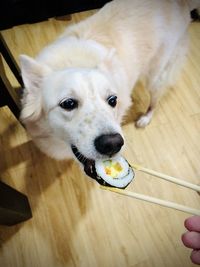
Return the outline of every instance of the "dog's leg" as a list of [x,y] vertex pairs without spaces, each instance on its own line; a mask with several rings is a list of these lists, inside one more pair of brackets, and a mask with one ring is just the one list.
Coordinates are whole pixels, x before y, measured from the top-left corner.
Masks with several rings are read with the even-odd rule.
[[188,37],[187,32],[179,41],[176,46],[172,53],[164,56],[164,61],[162,56],[162,62],[159,62],[156,66],[154,63],[154,67],[147,78],[147,88],[150,93],[150,103],[146,113],[139,118],[136,123],[136,126],[141,128],[147,126],[150,122],[152,118],[155,109],[160,99],[165,92],[167,87],[172,86],[176,79],[178,74],[183,66],[188,48]]
[[150,123],[153,116],[153,114],[158,102],[161,97],[163,93],[164,89],[160,88],[158,89],[160,90],[155,90],[151,87],[153,89],[149,89],[150,93],[150,103],[148,108],[145,114],[140,117],[139,118],[136,122],[136,127],[140,128],[144,128],[145,127]]
[[140,128],[144,128],[145,127],[150,123],[153,116],[154,111],[159,101],[163,95],[170,83],[170,70],[171,64],[166,60],[165,59],[166,64],[163,64],[163,62],[161,62],[163,65],[160,64],[154,65],[154,67],[147,77],[147,83],[146,87],[149,92],[150,96],[150,102],[148,107],[146,113],[141,116],[137,121],[136,123],[136,127]]
[[147,126],[150,122],[152,118],[153,114],[154,108],[153,109],[150,105],[146,113],[139,118],[136,122],[136,127],[141,128],[143,128]]

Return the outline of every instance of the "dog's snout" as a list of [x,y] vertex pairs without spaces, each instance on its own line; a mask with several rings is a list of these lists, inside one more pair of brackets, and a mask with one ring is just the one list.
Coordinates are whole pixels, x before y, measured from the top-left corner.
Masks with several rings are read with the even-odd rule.
[[99,136],[95,139],[94,144],[97,151],[102,154],[105,155],[111,156],[120,151],[121,147],[124,145],[124,141],[121,135],[117,133],[113,134],[107,134]]

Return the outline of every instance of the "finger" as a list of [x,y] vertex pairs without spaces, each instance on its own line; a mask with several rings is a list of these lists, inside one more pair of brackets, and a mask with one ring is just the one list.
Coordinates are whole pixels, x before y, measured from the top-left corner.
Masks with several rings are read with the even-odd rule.
[[190,257],[193,263],[196,264],[200,264],[200,250],[193,250]]
[[185,220],[185,226],[189,231],[193,231],[200,232],[200,216],[195,216],[191,217]]
[[182,235],[182,240],[185,246],[189,248],[198,249],[200,249],[200,233],[194,232],[186,232],[186,233]]

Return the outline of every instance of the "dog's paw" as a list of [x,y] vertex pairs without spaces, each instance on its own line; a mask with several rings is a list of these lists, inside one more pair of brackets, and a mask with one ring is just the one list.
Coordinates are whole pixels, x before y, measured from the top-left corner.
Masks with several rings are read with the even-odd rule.
[[144,114],[146,115],[142,115],[136,122],[136,127],[139,128],[143,128],[147,126],[150,122],[152,117],[150,116],[148,115],[150,114]]

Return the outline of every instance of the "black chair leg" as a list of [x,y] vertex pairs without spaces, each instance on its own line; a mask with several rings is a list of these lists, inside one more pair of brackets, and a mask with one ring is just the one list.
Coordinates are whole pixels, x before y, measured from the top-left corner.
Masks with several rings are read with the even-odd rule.
[[8,105],[8,106],[17,119],[19,119],[20,111],[18,107],[9,93],[1,77],[0,78],[0,106]]
[[3,56],[3,57],[12,71],[17,80],[21,86],[22,87],[24,87],[23,81],[21,76],[19,67],[11,53],[9,48],[6,43],[1,33],[0,34],[0,51]]
[[0,224],[2,225],[6,225],[11,226],[29,219],[32,217],[31,209],[27,198],[24,194],[21,193],[9,186],[5,184],[0,181]]

